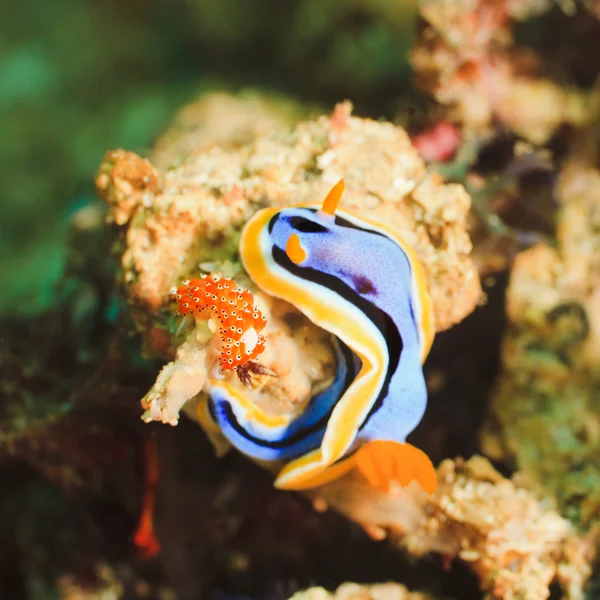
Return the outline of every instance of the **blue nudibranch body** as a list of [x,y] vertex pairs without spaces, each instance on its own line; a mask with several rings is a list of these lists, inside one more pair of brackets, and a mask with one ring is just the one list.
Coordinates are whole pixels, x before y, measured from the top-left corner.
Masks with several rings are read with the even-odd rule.
[[323,484],[357,466],[372,484],[386,488],[392,478],[405,485],[414,479],[428,492],[434,492],[437,482],[434,468],[425,453],[406,442],[407,435],[418,425],[425,411],[427,395],[422,366],[433,339],[433,322],[430,301],[421,265],[411,249],[395,231],[357,215],[336,208],[345,187],[342,179],[330,192],[321,207],[311,205],[259,210],[247,224],[241,236],[240,252],[244,267],[257,286],[267,293],[290,302],[314,323],[334,335],[337,360],[336,378],[330,387],[313,397],[302,414],[294,418],[268,417],[243,398],[242,393],[222,383],[211,389],[210,413],[228,439],[243,452],[259,460],[287,460],[276,481],[276,486],[285,489],[301,489]]

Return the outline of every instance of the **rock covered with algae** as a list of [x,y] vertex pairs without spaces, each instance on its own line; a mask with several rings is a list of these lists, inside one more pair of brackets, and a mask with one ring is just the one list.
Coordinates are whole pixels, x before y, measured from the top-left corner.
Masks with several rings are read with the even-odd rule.
[[577,523],[587,527],[600,521],[600,404],[599,400],[600,330],[600,243],[597,230],[600,217],[600,171],[578,160],[572,160],[563,168],[558,184],[560,207],[557,231],[557,247],[539,244],[520,254],[515,261],[507,294],[507,313],[509,324],[503,347],[503,368],[491,408],[491,416],[483,438],[485,452],[496,459],[512,457],[520,468],[550,496],[557,499],[564,513]]
[[[121,227],[123,279],[137,329],[143,334],[146,353],[172,358],[174,353],[172,333],[174,307],[169,305],[171,288],[181,281],[210,270],[235,277],[256,293],[257,304],[267,317],[269,341],[263,362],[278,375],[265,382],[256,401],[268,412],[280,413],[295,410],[309,399],[311,390],[329,380],[334,359],[328,340],[296,310],[253,289],[241,271],[237,251],[240,230],[258,208],[314,201],[324,198],[333,183],[344,177],[347,190],[341,205],[383,221],[398,229],[413,247],[425,267],[438,332],[458,322],[473,310],[481,295],[479,279],[469,256],[471,243],[465,227],[471,200],[460,184],[444,184],[440,176],[428,173],[405,131],[391,124],[352,117],[350,103],[339,104],[332,115],[300,123],[292,130],[260,136],[241,148],[215,146],[192,154],[172,168],[160,173],[149,161],[122,149],[107,153],[96,180],[98,190],[110,206],[110,218]],[[165,367],[144,403],[147,418],[176,424],[181,407],[200,392],[207,375],[206,345],[191,337],[176,350],[176,360]]]

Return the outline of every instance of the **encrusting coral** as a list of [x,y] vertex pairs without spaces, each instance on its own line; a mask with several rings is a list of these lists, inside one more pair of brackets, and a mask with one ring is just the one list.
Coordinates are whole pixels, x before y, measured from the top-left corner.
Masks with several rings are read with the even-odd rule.
[[152,164],[158,168],[168,168],[179,163],[191,154],[208,150],[216,145],[222,148],[237,149],[251,142],[255,139],[292,126],[298,118],[305,116],[306,111],[294,102],[280,96],[272,97],[249,90],[236,95],[219,92],[204,95],[179,110],[170,126],[155,142],[151,157]]

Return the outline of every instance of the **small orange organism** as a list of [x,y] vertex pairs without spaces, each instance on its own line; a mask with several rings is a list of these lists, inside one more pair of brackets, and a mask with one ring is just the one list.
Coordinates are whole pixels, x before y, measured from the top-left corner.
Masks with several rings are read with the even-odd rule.
[[263,352],[266,338],[261,333],[266,324],[266,319],[255,304],[252,293],[245,289],[238,287],[234,280],[215,274],[208,276],[203,274],[200,279],[194,279],[186,281],[174,291],[178,302],[178,314],[183,315],[193,315],[196,320],[208,321],[216,336],[216,347],[219,354],[218,361],[221,368],[226,371],[238,371],[241,380],[247,384],[247,371],[261,372],[259,366],[252,362]]
[[159,473],[159,463],[157,443],[155,438],[150,438],[146,441],[144,455],[145,461],[145,490],[141,514],[139,524],[134,536],[134,543],[144,558],[153,558],[160,552],[161,547],[154,530],[154,511]]

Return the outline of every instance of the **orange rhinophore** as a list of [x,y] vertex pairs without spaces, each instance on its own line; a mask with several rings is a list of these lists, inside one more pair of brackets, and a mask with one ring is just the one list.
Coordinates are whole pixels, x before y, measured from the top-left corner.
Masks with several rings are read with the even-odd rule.
[[255,305],[253,295],[248,290],[238,287],[234,280],[214,274],[209,276],[203,275],[198,279],[185,281],[175,292],[178,303],[178,314],[183,315],[191,314],[198,320],[213,320],[217,322],[220,342],[220,352],[218,360],[221,368],[227,371],[233,371],[258,357],[264,351],[265,337],[260,333],[266,325],[266,319]]

